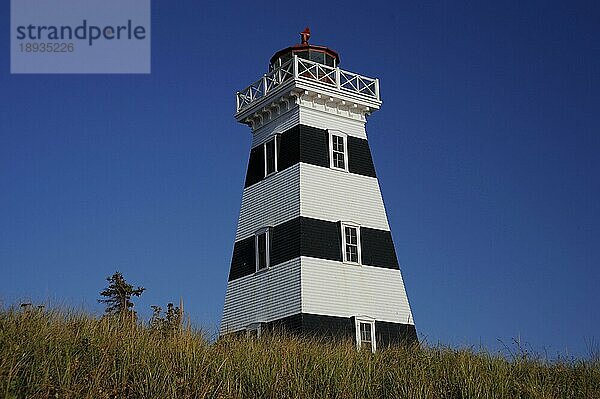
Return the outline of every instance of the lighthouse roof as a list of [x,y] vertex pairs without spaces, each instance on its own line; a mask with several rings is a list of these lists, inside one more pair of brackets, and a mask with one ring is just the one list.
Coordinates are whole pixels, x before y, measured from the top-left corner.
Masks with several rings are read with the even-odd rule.
[[[335,66],[339,65],[340,59],[339,54],[335,51],[327,47],[318,45],[307,44],[297,44],[278,51],[272,56],[270,60],[270,64],[272,65],[277,62],[277,60],[289,54],[290,56],[296,54],[306,59],[310,59],[314,61],[318,61],[310,58],[310,52],[313,51],[316,53],[326,54],[330,56],[335,62]],[[312,56],[315,58],[315,55]]]
[[339,53],[325,46],[314,45],[308,44],[311,34],[310,30],[307,26],[304,31],[300,33],[301,39],[301,43],[288,47],[277,52],[270,59],[269,69],[271,70],[280,66],[290,59],[295,55],[301,58],[320,63],[332,67],[337,67],[340,61]]

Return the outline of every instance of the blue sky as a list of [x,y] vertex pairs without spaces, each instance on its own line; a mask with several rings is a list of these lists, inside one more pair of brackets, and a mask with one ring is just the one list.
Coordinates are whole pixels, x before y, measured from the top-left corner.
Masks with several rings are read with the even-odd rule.
[[342,6],[334,2],[215,2],[152,0],[152,73],[148,75],[11,75],[9,56],[9,1],[0,5],[0,125],[0,297],[5,306],[23,300],[44,301],[101,312],[96,300],[107,276],[120,269],[130,281],[148,288],[137,304],[139,314],[149,318],[151,305],[184,299],[186,310],[195,324],[214,330],[220,318],[251,139],[249,128],[234,121],[234,93],[262,75],[273,52],[299,41],[298,33],[307,25],[313,30],[312,43],[327,45],[341,53],[341,68],[380,78],[383,107],[369,118],[367,130],[398,255],[420,337],[450,345],[482,345],[495,350],[517,338],[542,354],[587,356],[589,342],[599,342],[600,224],[599,184],[600,122],[600,6],[595,2],[350,2]]

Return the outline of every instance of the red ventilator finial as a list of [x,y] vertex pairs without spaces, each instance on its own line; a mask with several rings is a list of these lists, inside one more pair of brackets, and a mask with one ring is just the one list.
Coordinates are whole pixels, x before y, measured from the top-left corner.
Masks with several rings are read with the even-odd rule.
[[301,44],[306,45],[307,45],[311,34],[310,29],[311,28],[307,27],[300,33],[301,37]]

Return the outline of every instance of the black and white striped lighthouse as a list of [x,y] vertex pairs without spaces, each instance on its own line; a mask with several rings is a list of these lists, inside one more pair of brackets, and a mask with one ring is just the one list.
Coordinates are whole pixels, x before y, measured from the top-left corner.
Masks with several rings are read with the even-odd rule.
[[375,348],[402,341],[416,341],[416,332],[396,254],[365,130],[366,116],[380,108],[379,81],[339,68],[340,56],[330,48],[309,44],[310,30],[301,32],[302,42],[277,52],[270,60],[269,71],[257,81],[237,94],[236,120],[251,127],[253,137],[228,281],[220,334],[244,331],[256,333],[277,327],[300,333],[354,338],[360,348]]

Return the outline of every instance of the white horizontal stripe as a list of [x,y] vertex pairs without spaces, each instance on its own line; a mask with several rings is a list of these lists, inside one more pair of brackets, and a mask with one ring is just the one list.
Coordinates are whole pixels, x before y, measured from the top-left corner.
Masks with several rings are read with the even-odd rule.
[[343,317],[362,316],[368,316],[377,320],[407,324],[414,324],[403,281],[400,271],[376,267],[352,265],[339,262],[312,258],[301,257],[302,295],[302,313],[308,313]]
[[323,129],[332,129],[339,130],[349,135],[365,139],[367,138],[366,130],[364,121],[356,120],[352,120],[346,117],[335,115],[324,111],[301,107],[300,110],[299,121],[301,124]]
[[260,228],[277,225],[300,216],[300,163],[290,167],[244,189],[237,231],[235,240],[238,241],[252,235]]
[[366,227],[389,231],[389,226],[378,182],[376,178],[300,163],[273,175],[245,189],[243,195],[235,241],[249,237],[262,227],[277,225],[301,216],[330,221],[351,221]]
[[365,139],[367,138],[365,126],[365,122],[358,120],[353,120],[346,117],[336,115],[323,111],[303,107],[295,106],[291,110],[287,112],[253,132],[252,148],[267,141],[273,134],[284,132],[299,124],[315,127],[321,129],[333,129],[341,131],[349,135]]
[[295,104],[292,109],[263,126],[262,126],[253,132],[252,148],[267,141],[271,136],[278,133],[282,133],[299,124],[299,108]]
[[286,262],[255,274],[244,277],[228,282],[221,325],[221,334],[246,328],[249,324],[257,322],[268,322],[299,313],[301,312],[301,298],[300,258]]
[[300,177],[301,193],[300,198],[301,204],[300,215],[307,217],[330,221],[351,221],[366,227],[389,231],[389,226],[377,178],[364,176],[333,169],[320,167],[302,163],[300,171]]

